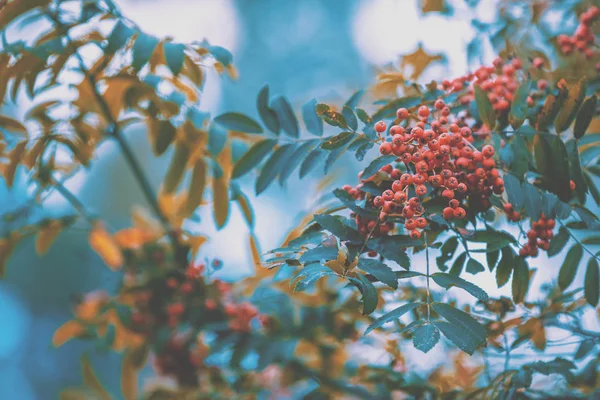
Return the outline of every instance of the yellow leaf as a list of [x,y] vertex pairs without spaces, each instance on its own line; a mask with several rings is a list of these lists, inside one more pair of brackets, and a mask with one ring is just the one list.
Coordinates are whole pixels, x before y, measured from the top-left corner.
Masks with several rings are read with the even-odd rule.
[[96,222],[91,231],[89,237],[89,244],[110,268],[114,270],[122,266],[124,261],[121,251],[113,239],[100,222]]
[[99,107],[96,95],[96,88],[91,84],[90,80],[84,78],[76,87],[78,91],[77,99],[72,102],[80,111],[82,113],[90,112],[95,113],[102,115],[102,111]]
[[239,193],[235,199],[240,207],[245,218],[247,222],[250,227],[253,227],[254,223],[254,215],[248,199],[244,194],[240,193]]
[[120,114],[124,107],[124,100],[128,91],[136,82],[136,80],[122,77],[112,77],[103,81],[107,86],[103,95],[104,99],[108,106],[113,120],[118,120]]
[[192,254],[192,259],[195,258],[201,246],[207,241],[207,236],[197,235],[195,236],[188,237],[185,239],[185,243],[190,247]]
[[12,186],[14,181],[16,170],[19,164],[22,160],[27,146],[27,141],[21,141],[15,145],[15,146],[11,151],[8,156],[9,162],[4,172],[5,180],[6,180],[6,184],[10,189]]
[[94,391],[98,395],[100,399],[105,400],[103,399],[110,400],[111,397],[107,391],[103,387],[96,375],[88,359],[84,356],[81,360],[82,371],[84,384]]
[[23,159],[23,164],[30,169],[34,167],[38,158],[42,153],[46,147],[48,140],[48,136],[38,137],[34,145],[26,154]]
[[131,227],[120,230],[113,235],[113,239],[120,249],[130,249],[134,250],[139,249],[145,244],[153,240],[154,236],[149,234],[142,229],[137,227]]
[[138,395],[138,369],[134,367],[132,360],[132,354],[128,351],[125,355],[123,359],[121,373],[121,389],[123,396],[124,400],[133,400],[137,399]]
[[38,255],[44,255],[48,250],[52,244],[55,240],[62,229],[62,225],[59,221],[55,220],[51,220],[41,225],[37,234],[35,245],[35,250]]
[[185,56],[184,63],[183,74],[188,77],[189,80],[197,86],[201,86],[204,80],[204,75],[200,66],[195,63],[191,58]]
[[8,117],[1,115],[0,116],[0,127],[1,127],[11,132],[23,134],[27,134],[27,130],[25,126],[23,125],[18,121]]
[[188,192],[187,202],[185,206],[184,215],[187,216],[191,215],[202,202],[203,195],[206,184],[207,174],[207,166],[204,159],[200,158],[196,162],[193,169],[191,180]]
[[213,183],[213,204],[215,220],[217,224],[218,228],[220,228],[224,226],[227,220],[229,213],[229,181],[232,167],[231,154],[231,148],[227,145],[219,155],[219,165],[222,170],[221,176],[214,176]]
[[164,231],[160,221],[153,216],[144,208],[137,206],[135,206],[132,212],[132,222],[134,226],[140,228],[144,231],[152,235],[156,239],[164,235]]
[[4,277],[7,262],[10,255],[14,249],[13,243],[7,239],[0,238],[0,279]]
[[445,0],[422,0],[422,9],[423,13],[434,12],[440,12],[444,11],[445,7]]
[[254,265],[256,268],[260,268],[262,265],[259,248],[258,247],[258,242],[254,234],[251,233],[249,237],[249,241],[251,250],[252,257]]
[[421,44],[419,44],[417,50],[410,54],[406,55],[401,58],[401,67],[404,68],[407,66],[412,66],[412,72],[410,76],[410,80],[416,80],[431,63],[437,61],[444,59],[440,54],[432,55],[425,52]]
[[164,179],[162,188],[165,193],[172,193],[176,191],[184,175],[186,166],[190,155],[190,150],[187,144],[182,141],[177,141],[174,146],[174,150],[169,167],[168,168]]
[[55,331],[52,339],[52,343],[54,347],[59,347],[68,341],[83,334],[85,330],[84,326],[78,321],[70,320],[72,321],[68,321],[62,325]]
[[44,6],[50,3],[50,0],[34,0],[22,1],[17,0],[10,2],[4,2],[3,6],[0,10],[0,30],[4,31],[7,25],[11,22],[18,17],[31,10],[37,7]]
[[175,78],[175,77],[168,80],[174,85],[176,89],[183,93],[191,103],[196,103],[198,100],[198,95],[197,91],[193,88],[191,88],[182,82],[177,78]]
[[150,73],[155,74],[158,66],[160,65],[164,65],[165,61],[164,50],[164,41],[160,41],[156,46],[149,60]]

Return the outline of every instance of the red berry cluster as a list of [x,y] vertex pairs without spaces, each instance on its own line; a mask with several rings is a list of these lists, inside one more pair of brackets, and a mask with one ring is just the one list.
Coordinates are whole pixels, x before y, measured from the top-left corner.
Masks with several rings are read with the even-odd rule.
[[[437,99],[434,104],[434,118],[429,107],[424,105],[417,110],[418,122],[412,126],[393,125],[389,130],[390,137],[382,142],[379,149],[381,154],[386,155],[392,154],[398,157],[397,161],[405,165],[404,171],[391,165],[384,166],[379,172],[389,175],[393,183],[379,195],[373,198],[373,205],[380,210],[379,221],[385,221],[388,216],[399,216],[404,218],[404,226],[413,238],[419,238],[422,230],[428,225],[422,200],[428,193],[437,194],[449,202],[443,213],[445,219],[463,219],[467,214],[463,203],[473,195],[484,209],[490,208],[489,197],[493,194],[501,194],[504,190],[504,182],[500,176],[493,158],[495,152],[493,146],[485,145],[480,152],[472,146],[473,139],[471,129],[453,115],[442,99]],[[365,194],[360,183],[354,188],[347,185],[343,188],[354,198],[364,198]],[[357,223],[361,231],[368,232],[376,226],[376,221],[366,221],[357,217]],[[400,108],[397,112],[397,120],[408,122],[410,115],[408,109]],[[377,133],[381,135],[388,129],[384,121],[380,121],[374,126]],[[387,224],[382,224],[380,229],[386,233],[393,227]],[[373,177],[360,177],[365,182]],[[459,123],[451,122],[457,119]]]
[[521,216],[520,213],[515,211],[512,204],[510,203],[505,203],[503,207],[506,214],[508,220],[512,222],[517,222],[519,221]]
[[560,47],[561,51],[564,55],[569,55],[576,51],[582,53],[587,59],[591,59],[595,54],[595,50],[593,46],[595,42],[595,36],[591,26],[600,16],[600,9],[595,5],[579,16],[580,23],[572,36],[562,34],[557,37],[557,43]]
[[539,253],[538,248],[547,251],[549,247],[550,241],[553,237],[553,230],[556,223],[554,219],[546,218],[542,213],[540,220],[531,222],[531,228],[527,233],[528,242],[519,250],[519,255],[525,257],[529,256],[536,257]]

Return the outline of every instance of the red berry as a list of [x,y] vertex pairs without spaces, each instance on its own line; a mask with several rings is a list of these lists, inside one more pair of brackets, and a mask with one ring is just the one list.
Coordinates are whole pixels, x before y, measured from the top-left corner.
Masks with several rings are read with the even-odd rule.
[[415,229],[410,232],[410,235],[411,239],[415,240],[420,238],[421,234],[418,230]]
[[407,109],[405,108],[399,108],[396,113],[398,119],[402,120],[406,119],[409,115],[409,113]]
[[382,155],[388,155],[392,153],[392,144],[389,142],[385,142],[380,145],[379,150]]
[[450,207],[447,207],[443,209],[443,217],[448,220],[452,219],[454,216],[454,209]]
[[466,212],[464,208],[460,207],[458,208],[453,210],[454,216],[456,218],[461,219],[465,217],[466,216]]
[[380,121],[375,124],[375,128],[376,132],[380,133],[384,132],[387,128],[387,126],[385,122],[384,121]]
[[428,107],[426,106],[420,106],[418,110],[418,114],[421,118],[425,118],[429,117],[430,113],[430,111]]

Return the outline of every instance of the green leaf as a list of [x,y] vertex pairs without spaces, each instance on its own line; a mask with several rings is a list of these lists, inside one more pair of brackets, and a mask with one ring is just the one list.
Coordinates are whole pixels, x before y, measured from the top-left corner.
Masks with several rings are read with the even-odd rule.
[[585,78],[582,78],[577,84],[571,85],[568,89],[568,96],[558,113],[555,119],[554,124],[557,133],[559,134],[569,128],[569,127],[573,122],[579,109],[584,101],[587,85]]
[[421,96],[412,96],[410,97],[404,97],[392,100],[375,112],[372,116],[372,121],[378,121],[387,118],[394,117],[398,108],[408,108],[416,106],[422,103],[422,99]]
[[222,174],[222,172],[218,173],[217,170],[213,169],[213,208],[215,221],[219,229],[223,227],[227,221],[229,214],[230,207],[229,206],[229,183],[227,177]]
[[529,272],[529,268],[526,260],[520,256],[515,258],[514,269],[512,284],[512,291],[513,303],[518,304],[524,301],[526,294],[528,290],[530,277]]
[[273,149],[277,143],[277,140],[271,139],[266,139],[255,143],[239,160],[238,160],[233,169],[232,174],[232,179],[238,178],[249,172],[259,164],[269,153]]
[[241,190],[238,185],[232,184],[232,188],[233,194],[232,198],[237,202],[249,228],[252,230],[254,227],[254,212],[251,206],[250,202],[248,198]]
[[327,214],[323,214],[319,215],[314,215],[314,219],[323,229],[327,230],[337,237],[341,240],[346,240],[352,243],[362,243],[363,239],[362,235],[357,231],[353,229],[346,225],[337,218],[331,215]]
[[324,174],[328,174],[331,169],[335,163],[344,153],[349,145],[348,143],[346,144],[330,151],[325,161],[324,168]]
[[325,104],[316,104],[316,112],[319,117],[328,124],[332,126],[339,127],[343,129],[347,129],[348,127],[347,123],[344,118],[342,114],[332,109],[329,105]]
[[317,115],[316,108],[317,103],[316,99],[312,99],[302,106],[302,114],[305,125],[308,131],[314,135],[319,136],[323,136],[323,122],[321,118]]
[[496,116],[492,106],[486,92],[478,85],[474,85],[475,102],[476,102],[477,109],[483,122],[490,130],[494,129]]
[[451,236],[453,237],[448,238],[441,248],[440,247],[441,255],[436,258],[436,263],[439,269],[443,271],[447,270],[446,263],[448,261],[453,257],[456,250],[458,246],[458,240],[456,236]]
[[419,272],[413,271],[395,271],[395,276],[396,274],[397,279],[406,279],[414,277],[425,277],[425,275]]
[[211,124],[209,128],[209,133],[208,148],[211,154],[218,155],[222,151],[226,144],[228,135],[228,131],[217,124]]
[[271,183],[276,177],[278,173],[279,173],[291,154],[295,151],[295,146],[291,144],[286,144],[276,149],[269,159],[265,162],[257,179],[255,187],[257,196],[258,195],[263,192]]
[[135,32],[135,30],[129,27],[119,20],[112,31],[107,40],[107,45],[105,48],[105,52],[108,54],[114,54],[125,45]]
[[378,303],[378,296],[376,288],[373,285],[366,277],[366,275],[358,274],[359,287],[361,291],[363,298],[363,315],[367,315],[372,313],[377,307]]
[[537,169],[540,174],[545,175],[550,175],[550,169],[552,161],[552,151],[551,146],[549,140],[546,139],[546,135],[536,134],[534,138],[534,156]]
[[431,277],[435,283],[447,290],[454,286],[462,289],[466,291],[481,301],[485,301],[489,300],[489,296],[487,294],[484,290],[474,284],[467,281],[459,277],[445,273],[438,272],[431,275]]
[[291,106],[285,97],[281,96],[274,99],[271,105],[271,107],[275,112],[279,120],[281,127],[286,134],[291,137],[295,138],[299,138],[299,128],[297,119],[295,115]]
[[189,187],[187,201],[185,207],[185,215],[191,215],[201,203],[207,180],[207,166],[204,159],[200,158],[196,162],[192,171],[192,175]]
[[257,108],[259,115],[261,119],[269,130],[275,134],[279,134],[280,130],[280,126],[279,121],[276,112],[269,107],[269,88],[267,84],[265,84],[258,93],[257,98]]
[[582,341],[575,354],[574,357],[575,360],[579,360],[585,358],[587,354],[589,354],[590,351],[595,348],[596,344],[594,339],[585,339],[587,340]]
[[467,255],[467,254],[468,253],[464,252],[458,256],[455,260],[453,264],[449,273],[455,276],[459,276],[463,270]]
[[479,273],[485,271],[485,268],[480,262],[473,258],[469,258],[469,259],[466,266],[466,272],[474,275]]
[[567,228],[561,227],[557,235],[556,235],[551,239],[549,247],[547,253],[548,257],[551,257],[559,253],[564,248],[568,241],[570,237],[570,235]]
[[548,129],[548,128],[555,118],[562,105],[568,96],[568,92],[565,90],[560,90],[558,96],[550,95],[548,96],[537,117],[536,126],[537,131],[544,131]]
[[168,148],[173,141],[176,135],[176,128],[172,125],[170,121],[162,120],[158,120],[154,129],[152,129],[154,137],[153,146],[154,153],[158,156],[162,155]]
[[509,122],[513,129],[518,129],[522,125],[526,118],[528,109],[527,101],[531,88],[531,83],[532,82],[528,81],[521,84],[515,93],[511,106],[508,118],[509,118]]
[[313,264],[304,268],[294,276],[290,283],[294,290],[295,291],[303,291],[307,289],[320,279],[326,276],[333,276],[337,274],[329,268],[317,264]]
[[403,248],[416,246],[424,244],[422,242],[413,240],[408,235],[394,235],[392,236],[383,236],[383,237],[368,239],[367,244],[368,248],[377,252],[386,259],[396,262],[402,267],[406,269],[410,268],[410,260]]
[[377,158],[372,161],[364,170],[362,175],[362,179],[367,179],[374,175],[383,167],[393,162],[398,158],[394,155],[385,155]]
[[228,112],[220,115],[214,118],[214,122],[219,124],[226,128],[226,129],[236,131],[248,133],[263,133],[263,130],[260,124],[259,124],[254,120],[247,116],[243,114],[235,112]]
[[598,306],[599,298],[600,274],[598,262],[597,262],[596,258],[593,257],[589,259],[586,271],[584,285],[584,291],[585,297],[588,303],[594,307]]
[[[576,185],[575,191],[581,204],[585,204],[586,195],[588,188],[582,171],[577,143],[575,140],[572,139],[566,142],[566,150],[568,154],[568,165],[569,167],[568,174],[570,178]],[[567,198],[563,198],[564,201],[568,201],[571,196],[570,185],[568,186],[569,194]]]
[[439,330],[432,324],[425,324],[418,328],[415,332],[413,336],[413,343],[415,348],[425,353],[429,351],[439,342],[440,336]]
[[342,132],[335,136],[328,138],[322,142],[321,147],[325,150],[331,150],[336,149],[345,145],[349,143],[356,135],[352,132]]
[[375,329],[382,327],[385,323],[395,321],[397,320],[405,314],[413,310],[418,307],[425,305],[425,303],[419,302],[413,303],[408,303],[401,306],[385,314],[378,318],[372,323],[368,327],[365,332],[365,336],[366,335]]
[[522,185],[525,209],[529,217],[533,220],[539,220],[541,215],[541,196],[537,188],[530,184],[526,182]]
[[504,247],[511,243],[514,244],[518,241],[510,234],[506,232],[494,230],[490,228],[488,229],[475,231],[472,236],[466,237],[467,240],[471,242],[482,243],[487,243],[489,249],[490,245],[493,249],[491,251]]
[[523,193],[521,188],[521,184],[518,178],[511,174],[505,174],[503,178],[508,199],[509,203],[512,203],[513,208],[516,212],[520,212],[524,205],[524,198]]
[[[435,325],[441,330],[444,335],[465,352],[470,354],[474,353],[467,350],[475,349],[485,344],[487,336],[486,328],[468,314],[447,304],[434,302],[432,303],[432,307],[437,313],[448,321],[456,330],[455,332],[462,332],[463,340],[460,345],[447,335],[443,328],[442,328],[437,324]],[[461,347],[462,344],[465,348]]]
[[570,249],[565,258],[561,267],[558,278],[558,283],[561,290],[565,290],[571,284],[575,277],[577,270],[579,264],[583,255],[583,249],[580,244],[576,244]]
[[559,136],[553,136],[550,141],[551,147],[551,153],[550,174],[553,192],[555,192],[562,201],[569,201],[572,195],[570,187],[569,166],[569,155],[565,146]]
[[575,121],[575,125],[573,131],[574,137],[579,140],[586,132],[595,114],[597,99],[595,94],[585,100],[578,113]]
[[349,193],[341,189],[335,189],[333,192],[334,196],[340,200],[342,204],[357,214],[374,220],[377,215],[375,212],[369,211],[357,205],[355,199],[349,195]]
[[508,281],[513,270],[514,260],[516,256],[513,250],[509,247],[502,248],[502,257],[496,271],[496,281],[499,288],[504,286]]
[[137,71],[147,64],[155,49],[159,42],[159,41],[156,37],[140,32],[134,43],[132,51],[132,67]]
[[300,145],[288,159],[285,165],[282,169],[279,175],[278,180],[281,186],[285,182],[296,168],[301,162],[304,157],[314,148],[316,144],[316,140],[314,141],[310,141]]
[[372,259],[366,259],[362,258],[359,259],[358,268],[374,276],[378,280],[395,289],[399,288],[397,278],[394,271],[388,266],[382,262],[378,260]]
[[232,63],[233,59],[231,52],[224,48],[220,46],[210,45],[205,39],[201,45],[210,52],[213,57],[219,62],[226,66]]
[[472,355],[476,350],[478,346],[476,342],[463,328],[444,321],[432,321],[434,325],[438,328],[447,339],[463,351],[470,355]]
[[600,191],[596,185],[592,177],[589,173],[585,172],[584,171],[583,176],[587,187],[588,187],[589,191],[597,205],[600,205]]
[[358,127],[358,121],[356,115],[355,115],[353,110],[347,106],[344,106],[342,110],[342,114],[346,122],[348,127],[354,132]]
[[316,261],[320,262],[324,261],[335,260],[338,256],[338,249],[335,247],[318,247],[305,251],[299,259],[300,262],[305,264]]
[[525,173],[529,170],[530,166],[531,159],[531,155],[527,147],[527,143],[524,138],[522,134],[517,134],[513,136],[510,144],[510,148],[514,154],[514,158],[510,164],[510,171],[518,177],[522,178]]
[[304,177],[319,164],[319,162],[326,158],[328,156],[328,152],[325,151],[320,148],[315,148],[317,149],[312,150],[306,158],[301,165],[299,173],[299,177],[302,178]]
[[372,119],[365,110],[361,109],[362,108],[357,108],[356,110],[356,114],[359,119],[366,125],[370,124],[372,123]]
[[183,67],[185,55],[185,45],[167,42],[164,45],[164,53],[167,65],[175,77],[178,75]]

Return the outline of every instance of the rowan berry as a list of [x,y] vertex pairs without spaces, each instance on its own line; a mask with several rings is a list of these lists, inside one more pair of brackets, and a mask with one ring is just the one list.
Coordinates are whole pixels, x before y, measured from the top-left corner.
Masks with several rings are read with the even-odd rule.
[[382,133],[386,131],[387,127],[386,123],[384,121],[380,121],[375,124],[375,131],[378,133]]

